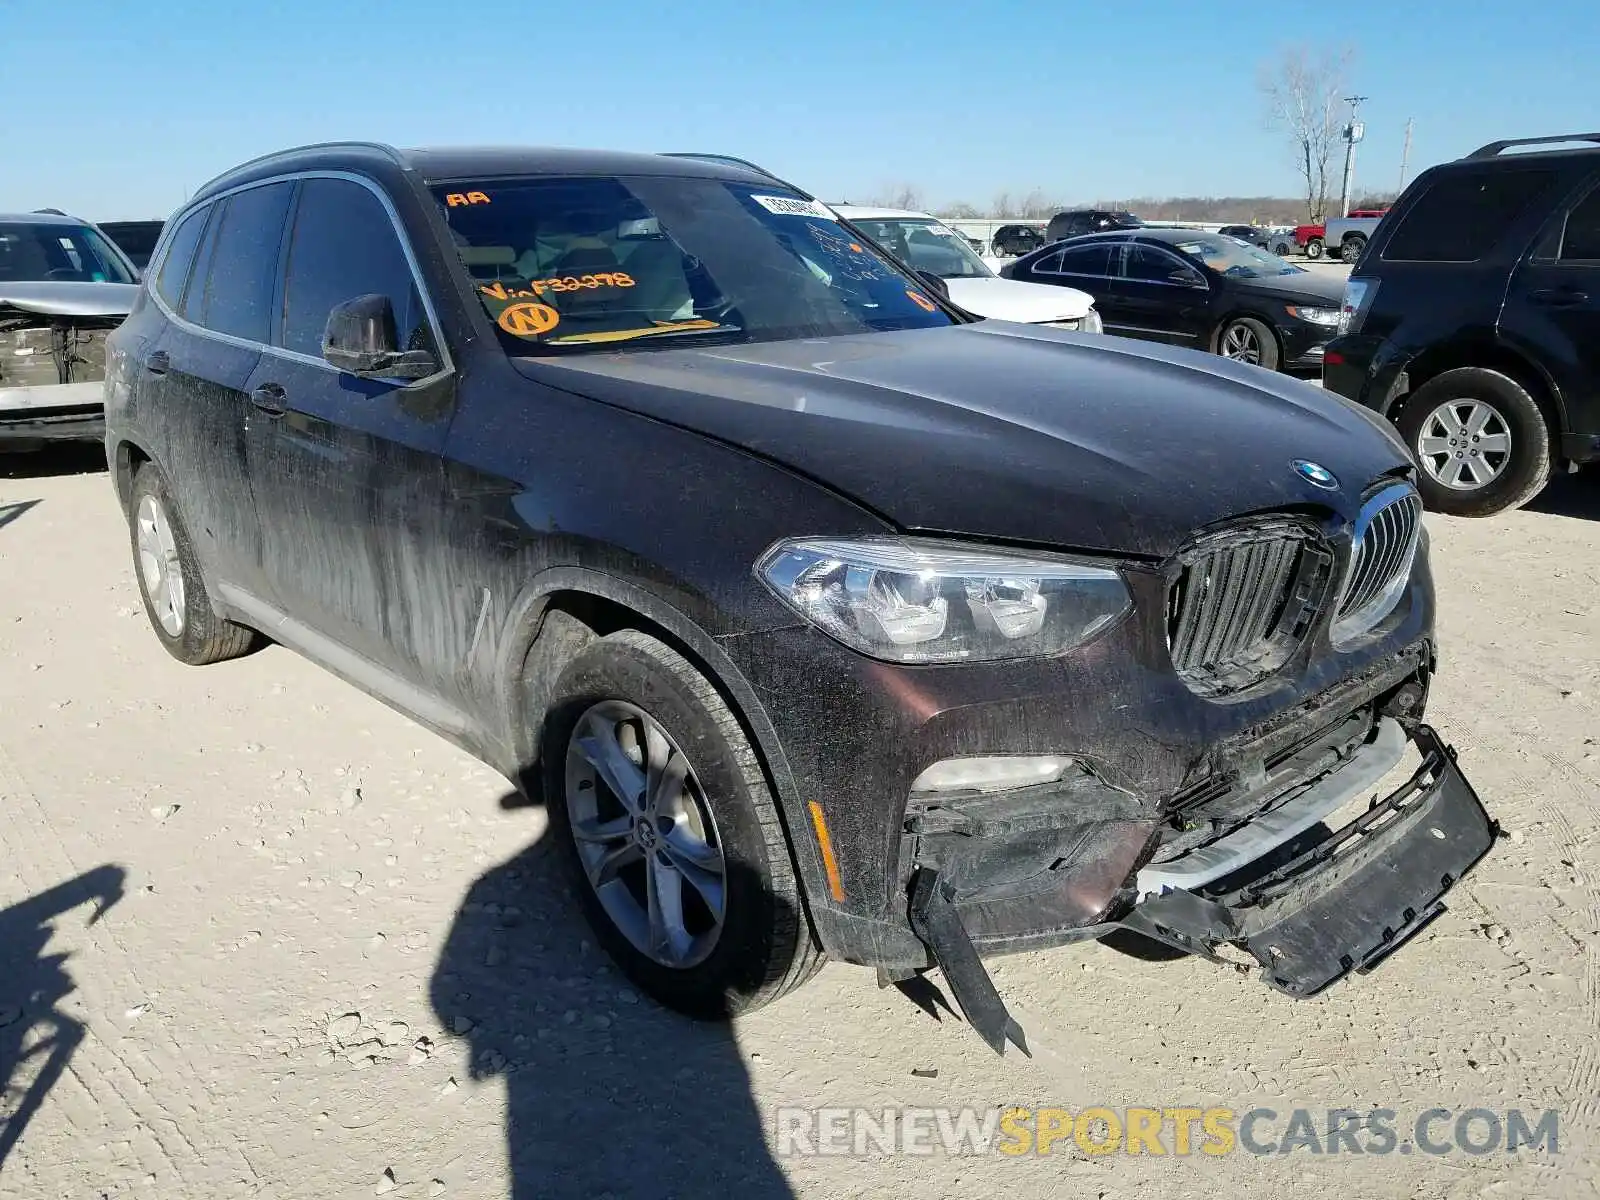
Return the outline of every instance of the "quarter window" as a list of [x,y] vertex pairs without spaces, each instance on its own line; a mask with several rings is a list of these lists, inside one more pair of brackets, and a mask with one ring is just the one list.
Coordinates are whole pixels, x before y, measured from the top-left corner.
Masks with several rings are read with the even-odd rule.
[[1131,280],[1162,283],[1176,282],[1170,276],[1182,271],[1191,276],[1195,273],[1172,254],[1144,245],[1136,244],[1129,247],[1130,252],[1124,267],[1124,275]]
[[191,267],[211,210],[210,205],[191,212],[183,218],[176,228],[163,258],[155,284],[157,292],[170,308],[177,309],[181,302],[185,285],[189,277]]
[[335,306],[366,294],[387,296],[394,310],[398,345],[401,350],[435,350],[415,280],[387,209],[368,188],[349,180],[311,177],[303,182],[293,224],[286,275],[284,320],[281,344],[288,350],[320,358],[327,318]]
[[1560,255],[1561,261],[1600,261],[1600,187],[1596,187],[1573,209],[1566,222]]
[[1502,170],[1452,172],[1436,178],[1408,208],[1383,251],[1384,260],[1395,261],[1476,262],[1495,247],[1521,212],[1553,183],[1555,173],[1547,169]]
[[[204,281],[205,295],[197,323],[208,329],[264,344],[270,339],[273,301],[284,222],[294,185],[282,182],[255,187],[230,196],[220,216],[208,273]],[[195,287],[201,286],[197,275]]]

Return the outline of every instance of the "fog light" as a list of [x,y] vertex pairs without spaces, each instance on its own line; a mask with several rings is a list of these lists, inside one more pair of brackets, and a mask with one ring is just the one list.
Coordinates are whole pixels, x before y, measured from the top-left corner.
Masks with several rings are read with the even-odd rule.
[[911,788],[913,794],[961,792],[989,792],[1049,783],[1059,780],[1073,764],[1073,758],[1060,756],[993,756],[945,759],[929,767],[918,776]]

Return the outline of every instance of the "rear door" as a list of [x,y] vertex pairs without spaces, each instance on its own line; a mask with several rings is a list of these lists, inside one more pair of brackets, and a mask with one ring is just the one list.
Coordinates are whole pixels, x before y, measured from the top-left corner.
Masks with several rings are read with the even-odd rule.
[[[444,511],[441,452],[454,408],[454,381],[437,327],[423,301],[420,279],[393,213],[374,185],[350,177],[314,176],[302,180],[286,248],[280,311],[271,349],[261,357],[247,384],[257,406],[249,421],[247,460],[262,523],[265,587],[249,601],[270,606],[322,639],[309,649],[327,659],[331,643],[405,680],[443,690],[453,686],[452,668],[437,629],[451,608],[439,575]],[[333,307],[371,293],[388,297],[393,308],[399,348],[430,351],[441,368],[432,378],[415,382],[360,377],[340,371],[322,357],[322,339]]]
[[1109,325],[1109,320],[1102,305],[1102,299],[1109,296],[1111,246],[1102,241],[1085,245],[1067,246],[1060,250],[1042,255],[1029,275],[1034,281],[1072,287],[1087,293],[1093,297],[1104,321]]
[[161,393],[168,409],[161,422],[168,432],[165,465],[192,541],[215,581],[252,586],[260,577],[260,529],[247,470],[244,444],[249,380],[268,337],[284,221],[295,185],[280,180],[247,188],[215,201],[177,312],[145,368],[165,375]]
[[1170,250],[1148,243],[1128,243],[1121,261],[1121,275],[1111,284],[1119,326],[1114,332],[1185,346],[1202,345],[1209,330],[1210,290],[1204,273]]
[[1505,335],[1527,348],[1553,376],[1564,398],[1572,433],[1600,434],[1600,177],[1590,177],[1563,205],[1535,242],[1533,251],[1518,269],[1508,291],[1501,322]]

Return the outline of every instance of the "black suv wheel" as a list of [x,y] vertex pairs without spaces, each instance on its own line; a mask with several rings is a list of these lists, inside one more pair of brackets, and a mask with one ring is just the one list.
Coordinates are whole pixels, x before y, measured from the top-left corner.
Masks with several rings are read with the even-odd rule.
[[1419,488],[1429,508],[1460,516],[1485,516],[1522,506],[1540,491],[1550,476],[1552,459],[1550,429],[1540,406],[1517,381],[1499,372],[1481,368],[1461,368],[1438,375],[1416,391],[1406,403],[1397,423],[1419,466]]
[[806,917],[786,839],[761,765],[738,722],[711,684],[677,652],[641,631],[623,631],[594,641],[577,654],[561,675],[543,732],[540,756],[552,830],[561,840],[585,914],[602,945],[635,983],[664,1004],[699,1018],[718,1018],[761,1006],[806,982],[824,962]]

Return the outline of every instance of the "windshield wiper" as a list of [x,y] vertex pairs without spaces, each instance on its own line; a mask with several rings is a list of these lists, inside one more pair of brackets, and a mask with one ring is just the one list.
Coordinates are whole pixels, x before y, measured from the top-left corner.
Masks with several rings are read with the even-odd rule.
[[623,342],[641,339],[704,334],[744,333],[743,328],[702,319],[667,322],[656,322],[653,326],[641,328],[573,334],[547,341],[545,345],[581,345]]

